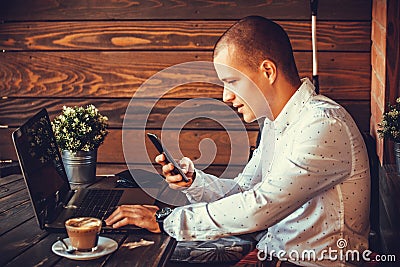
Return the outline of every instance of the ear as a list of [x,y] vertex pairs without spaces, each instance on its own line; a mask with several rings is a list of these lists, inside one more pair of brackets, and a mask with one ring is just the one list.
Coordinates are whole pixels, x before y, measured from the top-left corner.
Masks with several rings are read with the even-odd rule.
[[270,84],[272,84],[275,82],[277,75],[277,69],[275,63],[269,60],[265,60],[261,63],[260,67],[266,79],[268,79]]

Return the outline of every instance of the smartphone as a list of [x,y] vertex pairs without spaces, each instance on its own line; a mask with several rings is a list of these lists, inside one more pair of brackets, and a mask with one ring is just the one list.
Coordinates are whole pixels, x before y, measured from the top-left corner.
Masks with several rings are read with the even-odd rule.
[[168,163],[173,163],[171,164],[175,167],[174,168],[171,172],[175,175],[180,174],[185,182],[188,182],[189,180],[180,167],[173,158],[170,154],[162,144],[161,141],[156,135],[151,133],[147,133],[147,135],[160,154],[163,153],[165,156],[167,164]]

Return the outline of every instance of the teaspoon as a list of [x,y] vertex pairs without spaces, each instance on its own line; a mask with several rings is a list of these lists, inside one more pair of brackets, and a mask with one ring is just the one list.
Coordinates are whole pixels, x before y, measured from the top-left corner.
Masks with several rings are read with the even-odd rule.
[[57,237],[57,240],[61,242],[64,246],[65,248],[65,252],[67,252],[69,254],[74,254],[76,250],[77,249],[71,248],[69,248],[69,247],[65,242],[63,238],[59,237]]

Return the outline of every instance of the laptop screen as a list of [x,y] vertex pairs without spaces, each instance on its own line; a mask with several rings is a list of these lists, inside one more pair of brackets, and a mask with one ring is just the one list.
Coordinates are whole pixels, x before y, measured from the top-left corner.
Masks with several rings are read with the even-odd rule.
[[21,167],[40,226],[49,221],[53,220],[57,209],[61,208],[70,187],[55,139],[46,109],[42,109],[40,112],[30,119],[13,133],[13,139]]

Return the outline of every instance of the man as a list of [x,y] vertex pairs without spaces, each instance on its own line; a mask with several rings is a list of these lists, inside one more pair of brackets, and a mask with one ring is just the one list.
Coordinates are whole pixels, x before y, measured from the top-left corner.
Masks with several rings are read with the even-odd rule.
[[260,260],[264,255],[282,258],[284,264],[295,264],[301,266],[352,266],[353,259],[345,258],[346,250],[357,250],[361,254],[368,246],[369,218],[369,197],[370,187],[368,158],[363,140],[353,120],[343,108],[329,98],[315,94],[313,84],[307,79],[300,80],[288,36],[280,26],[265,18],[252,16],[240,20],[224,33],[215,46],[213,58],[218,77],[224,84],[223,101],[231,104],[243,115],[245,122],[264,119],[260,144],[241,174],[233,180],[219,178],[194,169],[191,161],[184,157],[183,166],[189,177],[189,182],[182,181],[182,177],[171,173],[173,166],[166,164],[163,154],[156,157],[156,161],[162,165],[163,172],[171,188],[182,189],[192,204],[174,209],[164,220],[161,229],[155,218],[157,207],[147,206],[120,206],[105,222],[117,228],[127,224],[134,224],[154,232],[164,231],[178,240],[205,240],[266,230],[257,246]]

